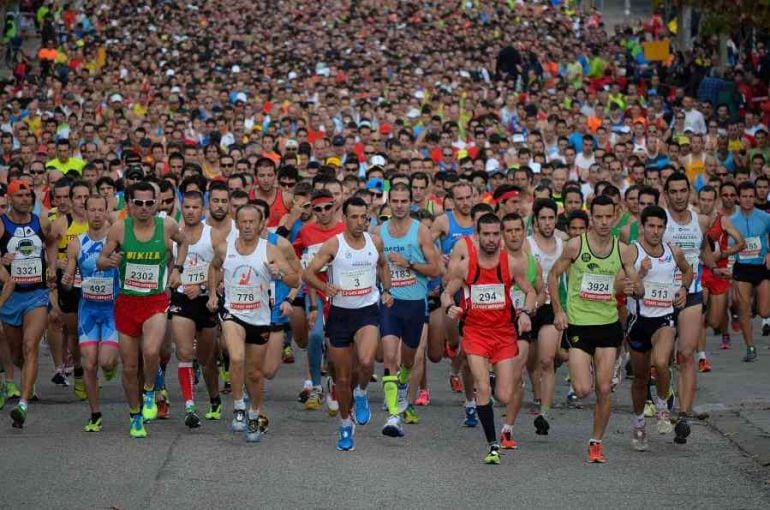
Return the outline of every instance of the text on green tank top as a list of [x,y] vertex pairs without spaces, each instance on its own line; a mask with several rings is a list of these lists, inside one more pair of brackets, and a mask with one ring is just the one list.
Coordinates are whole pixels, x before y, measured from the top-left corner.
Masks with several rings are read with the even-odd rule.
[[568,282],[567,314],[569,323],[576,325],[601,325],[612,324],[618,320],[618,315],[614,287],[615,278],[622,265],[620,257],[618,238],[611,237],[612,249],[606,257],[599,257],[592,253],[588,243],[587,234],[582,234],[580,251],[577,257],[570,267]]
[[155,217],[154,222],[155,228],[152,238],[146,242],[139,241],[134,234],[134,220],[131,216],[125,219],[124,243],[121,247],[123,254],[120,267],[121,289],[122,293],[127,295],[142,296],[157,294],[165,291],[167,264],[167,248],[164,238],[163,218]]
[[[530,252],[525,252],[527,261],[526,278],[529,283],[535,288],[537,278],[536,263],[535,257]],[[511,298],[515,309],[523,309],[526,301],[526,295],[517,284],[511,287]]]

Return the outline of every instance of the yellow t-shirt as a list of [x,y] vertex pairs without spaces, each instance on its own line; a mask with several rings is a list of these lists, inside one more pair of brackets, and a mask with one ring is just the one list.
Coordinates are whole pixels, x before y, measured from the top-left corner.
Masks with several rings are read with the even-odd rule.
[[46,167],[52,167],[60,171],[64,174],[71,170],[74,170],[81,174],[83,169],[86,164],[84,160],[78,158],[70,157],[67,161],[62,163],[58,158],[54,158],[46,163]]

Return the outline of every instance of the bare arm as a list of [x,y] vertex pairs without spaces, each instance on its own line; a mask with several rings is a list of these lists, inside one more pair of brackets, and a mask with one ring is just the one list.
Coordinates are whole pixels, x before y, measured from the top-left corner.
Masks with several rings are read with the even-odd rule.
[[[283,275],[280,279],[289,287],[295,287],[299,285],[300,280],[299,275],[295,269],[289,264],[280,248],[276,246],[268,244],[267,249],[268,265],[271,266],[277,267],[277,274],[283,273]],[[270,273],[273,273],[272,268]]]
[[122,255],[117,251],[122,243],[124,235],[124,227],[125,223],[122,220],[112,226],[108,232],[105,244],[97,260],[96,265],[97,269],[102,270],[118,267]]
[[323,243],[320,249],[313,258],[307,268],[304,270],[302,275],[303,279],[309,286],[330,296],[336,294],[337,289],[332,285],[325,282],[318,277],[318,274],[322,268],[331,263],[338,249],[338,241],[336,235]]
[[725,258],[740,252],[745,246],[745,240],[740,232],[735,227],[728,216],[721,216],[722,228],[729,236],[733,238],[734,242],[733,246],[728,246],[725,250],[721,252],[722,258]]
[[77,266],[77,259],[80,246],[79,238],[75,238],[68,244],[66,267],[65,265],[64,273],[62,277],[62,285],[66,288],[71,288],[74,282],[74,277]]
[[2,307],[10,297],[15,289],[15,283],[7,271],[4,266],[0,265],[0,280],[3,284],[2,292],[0,292],[0,307]]
[[564,312],[560,299],[558,286],[561,275],[567,272],[574,259],[578,255],[580,248],[580,238],[573,238],[565,244],[561,255],[554,264],[548,276],[548,287],[551,300],[551,304],[555,314]]
[[212,241],[214,248],[214,255],[209,265],[207,278],[209,290],[209,298],[207,306],[212,312],[218,309],[218,301],[217,290],[219,286],[223,263],[227,246],[223,239],[219,240],[222,242],[214,242],[218,236],[212,235]]

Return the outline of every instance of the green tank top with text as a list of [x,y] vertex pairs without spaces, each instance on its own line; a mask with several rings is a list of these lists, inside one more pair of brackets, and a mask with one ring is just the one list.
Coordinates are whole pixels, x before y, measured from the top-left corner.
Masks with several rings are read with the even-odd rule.
[[591,251],[587,238],[587,234],[582,234],[580,250],[577,257],[570,267],[568,282],[568,296],[566,310],[569,324],[597,326],[611,324],[618,321],[618,314],[614,288],[615,278],[622,266],[620,254],[619,241],[616,237],[612,236],[612,249],[606,257],[598,257]]
[[146,296],[159,294],[165,291],[168,262],[167,248],[164,237],[164,219],[158,217],[154,217],[155,230],[152,238],[146,242],[139,241],[134,234],[134,221],[133,217],[126,217],[125,222],[124,242],[120,248],[123,254],[120,266],[121,293],[130,296]]

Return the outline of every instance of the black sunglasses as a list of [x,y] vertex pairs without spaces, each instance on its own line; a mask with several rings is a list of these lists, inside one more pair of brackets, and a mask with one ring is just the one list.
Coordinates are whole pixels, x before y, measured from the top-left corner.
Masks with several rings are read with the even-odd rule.
[[133,199],[132,204],[137,207],[152,207],[156,204],[156,200],[154,199],[143,200],[137,199]]

